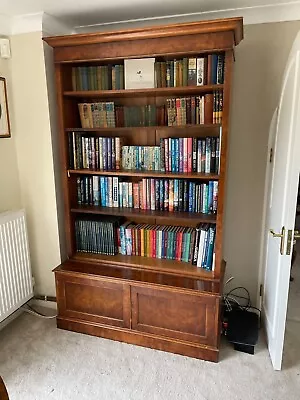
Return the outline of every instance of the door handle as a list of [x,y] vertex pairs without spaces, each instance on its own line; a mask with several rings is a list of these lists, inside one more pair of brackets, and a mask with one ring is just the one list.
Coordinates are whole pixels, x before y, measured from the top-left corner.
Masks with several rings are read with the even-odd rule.
[[294,239],[300,239],[300,232],[296,230],[294,230]]
[[[286,255],[290,255],[291,253],[292,242],[292,238],[293,230],[288,230],[287,244]],[[294,230],[294,237],[293,244],[297,243],[295,239],[299,239],[300,237],[300,232],[296,230]]]
[[282,233],[275,233],[273,229],[270,229],[270,233],[271,233],[273,237],[277,238],[278,237],[283,238],[284,236],[284,230],[285,230],[283,226],[282,231]]
[[283,225],[281,232],[282,233],[275,233],[273,229],[270,229],[269,233],[270,232],[274,238],[281,238],[280,247],[280,254],[283,255],[284,253],[284,246],[285,232],[285,228]]

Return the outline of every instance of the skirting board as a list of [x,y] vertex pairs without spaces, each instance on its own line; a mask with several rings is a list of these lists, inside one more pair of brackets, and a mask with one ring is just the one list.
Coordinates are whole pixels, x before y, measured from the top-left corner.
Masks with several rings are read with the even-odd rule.
[[33,299],[30,301],[30,305],[34,307],[35,306],[46,308],[57,311],[57,303],[53,301],[48,301]]

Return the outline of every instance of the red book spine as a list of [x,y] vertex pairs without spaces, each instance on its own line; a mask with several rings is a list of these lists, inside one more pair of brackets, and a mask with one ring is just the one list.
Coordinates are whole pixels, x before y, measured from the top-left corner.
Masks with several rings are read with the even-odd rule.
[[181,260],[182,246],[183,237],[183,233],[182,231],[178,233],[177,238],[178,241],[177,246],[178,251],[177,253],[176,260],[180,261]]
[[142,226],[140,226],[138,230],[137,228],[137,255],[140,256],[141,256],[141,232]]
[[139,190],[139,183],[133,183],[133,202],[134,202],[133,204],[135,209],[139,209],[140,207]]
[[136,230],[134,226],[132,229],[132,255],[136,255],[135,252],[135,244],[136,240],[135,236],[136,234]]
[[181,117],[181,102],[180,98],[177,98],[176,101],[176,125],[179,126],[182,124]]
[[192,143],[193,139],[192,138],[188,138],[187,141],[187,171],[188,173],[192,172]]
[[152,255],[153,258],[156,258],[156,241],[157,231],[157,227],[155,227],[155,229],[153,231],[153,240]]

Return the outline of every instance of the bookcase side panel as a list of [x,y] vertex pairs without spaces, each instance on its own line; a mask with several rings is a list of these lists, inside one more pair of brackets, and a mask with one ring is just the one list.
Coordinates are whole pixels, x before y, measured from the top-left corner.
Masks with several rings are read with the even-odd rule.
[[227,51],[225,57],[224,89],[223,93],[224,93],[223,99],[224,99],[222,119],[222,132],[221,143],[220,166],[220,176],[218,188],[218,209],[217,216],[216,245],[215,249],[216,255],[216,268],[215,272],[219,277],[221,273],[221,266],[223,254],[224,215],[226,179],[227,160],[228,150],[229,119],[230,111],[230,96],[231,80],[233,64],[233,51]]
[[60,150],[61,172],[61,183],[63,191],[64,207],[64,217],[65,231],[67,247],[67,252],[69,257],[73,254],[74,250],[73,233],[73,225],[71,220],[70,207],[70,195],[69,191],[68,168],[69,160],[68,162],[67,141],[68,139],[65,133],[65,127],[66,121],[71,118],[70,116],[71,110],[66,106],[63,95],[63,74],[61,65],[57,64],[55,70],[56,78],[57,100],[57,109],[58,113]]

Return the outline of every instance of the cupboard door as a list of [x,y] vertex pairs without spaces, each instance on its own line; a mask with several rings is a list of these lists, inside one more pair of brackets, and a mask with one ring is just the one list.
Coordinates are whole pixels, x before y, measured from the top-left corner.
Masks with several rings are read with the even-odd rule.
[[201,294],[184,294],[186,293],[166,289],[138,287],[131,287],[132,311],[132,329],[144,332],[191,342],[195,342],[212,346],[217,346],[218,341],[219,313],[219,298],[216,296],[208,296]]
[[56,274],[57,296],[58,312],[60,317],[69,317],[103,324],[129,328],[130,326],[130,289],[129,285],[107,281],[90,277],[79,277],[63,274]]

